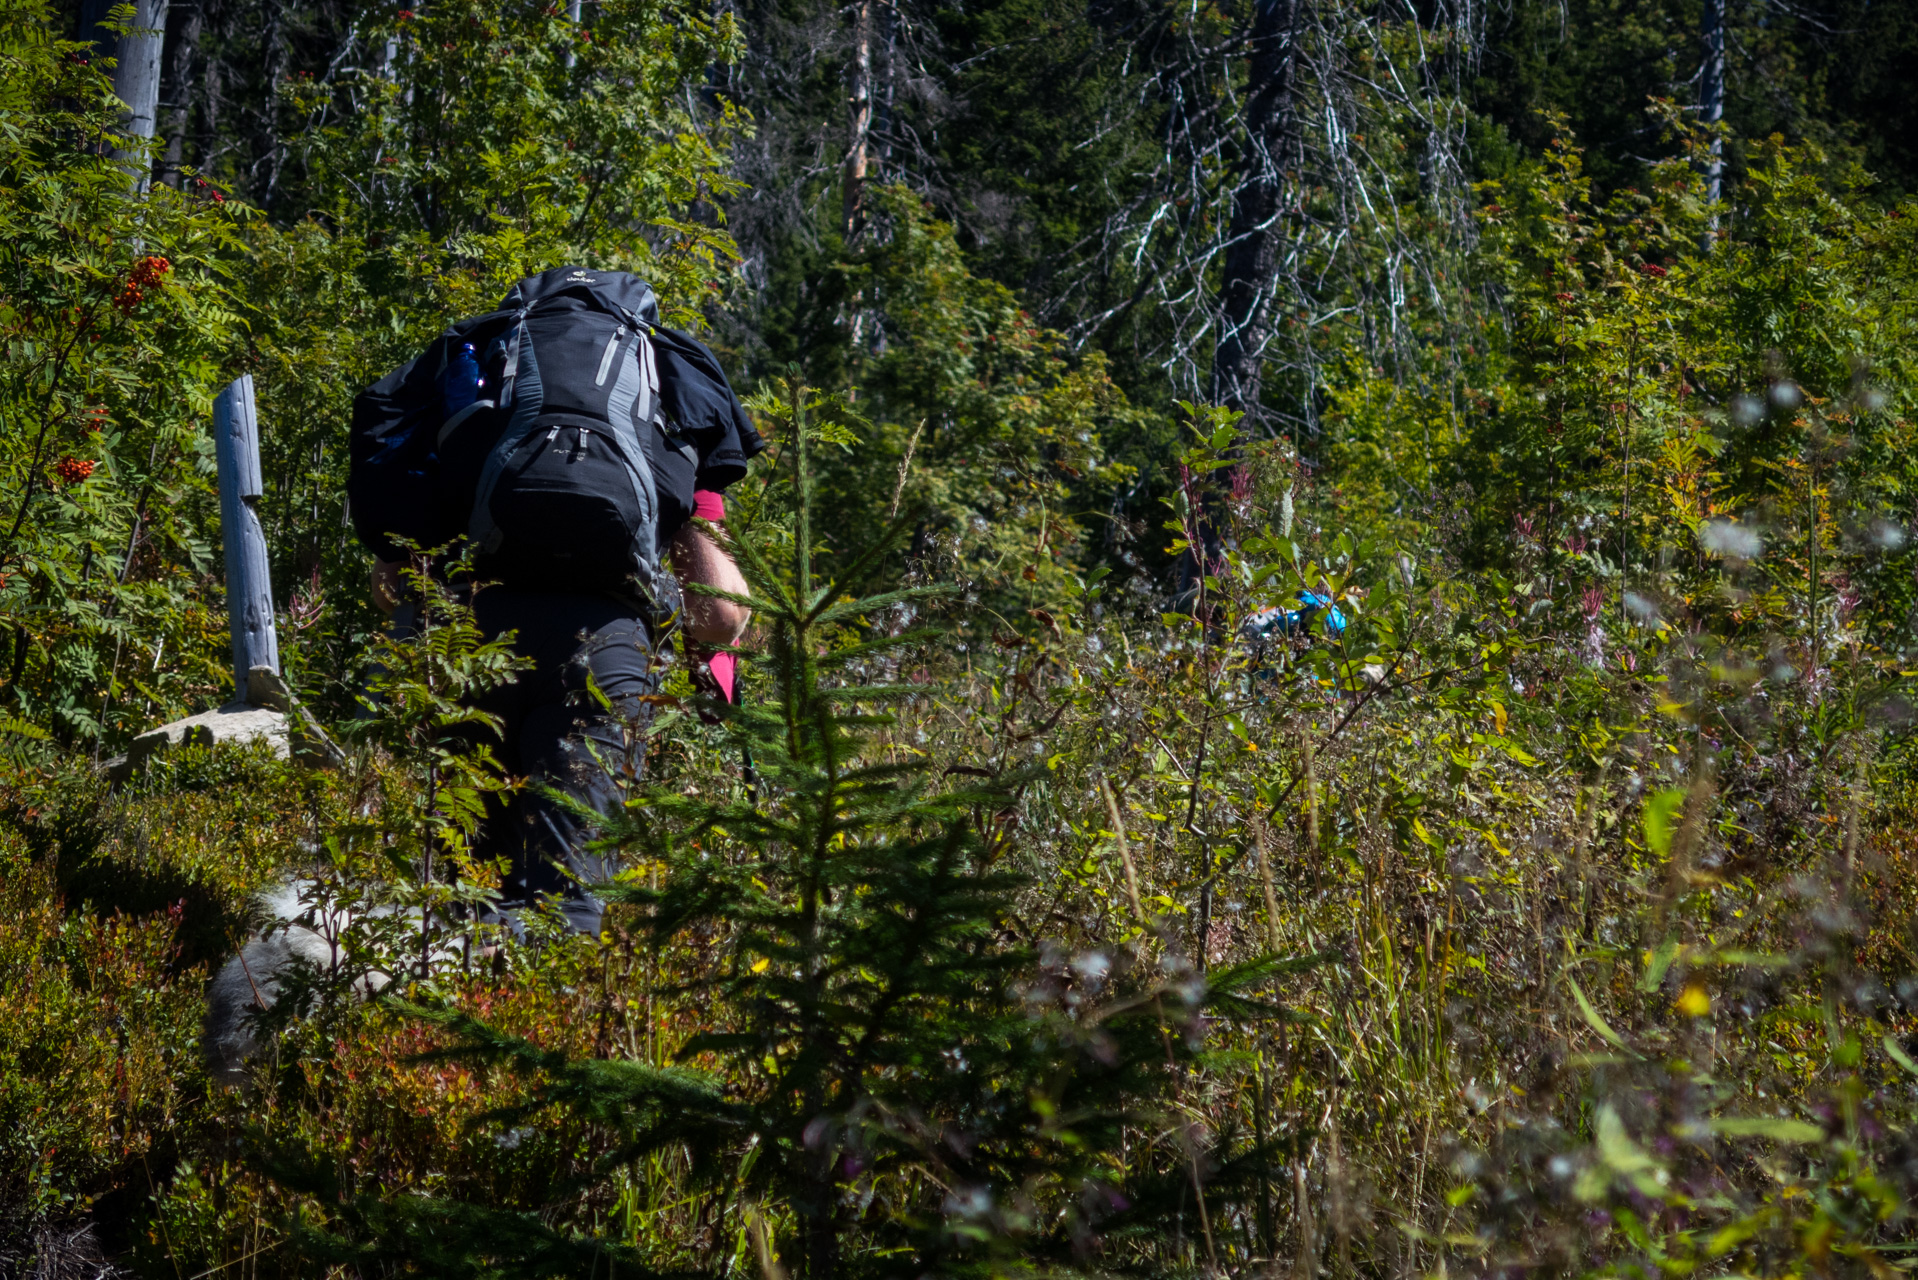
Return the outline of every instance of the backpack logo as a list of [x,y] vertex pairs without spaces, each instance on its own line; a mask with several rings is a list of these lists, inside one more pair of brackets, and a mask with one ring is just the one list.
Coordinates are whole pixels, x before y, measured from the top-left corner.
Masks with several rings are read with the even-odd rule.
[[578,283],[593,284],[598,283],[596,278],[581,270],[574,270],[566,279],[566,283]]

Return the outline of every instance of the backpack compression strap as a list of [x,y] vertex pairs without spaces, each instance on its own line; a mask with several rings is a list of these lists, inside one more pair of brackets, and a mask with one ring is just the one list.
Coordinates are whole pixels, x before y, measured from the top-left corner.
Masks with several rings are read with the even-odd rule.
[[507,347],[498,404],[501,409],[511,408],[519,371],[521,345],[525,321],[531,309],[531,305],[518,308],[514,313],[514,324]]

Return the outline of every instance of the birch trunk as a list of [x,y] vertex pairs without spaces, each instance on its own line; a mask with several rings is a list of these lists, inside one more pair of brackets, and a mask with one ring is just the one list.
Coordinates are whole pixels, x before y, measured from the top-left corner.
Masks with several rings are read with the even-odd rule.
[[[1704,0],[1701,27],[1704,56],[1700,79],[1700,121],[1710,132],[1709,149],[1705,169],[1706,201],[1715,207],[1722,197],[1723,177],[1723,139],[1719,130],[1723,122],[1726,73],[1726,0]],[[1718,229],[1718,215],[1715,209],[1710,215],[1705,247],[1708,252]]]
[[107,0],[89,0],[82,12],[83,37],[93,40],[98,48],[115,59],[112,88],[127,110],[122,118],[123,145],[114,147],[114,155],[128,164],[136,190],[144,192],[151,176],[146,146],[155,135],[161,77],[161,64],[169,5],[168,0],[136,0],[134,14],[125,32],[114,32],[101,26],[115,6]]

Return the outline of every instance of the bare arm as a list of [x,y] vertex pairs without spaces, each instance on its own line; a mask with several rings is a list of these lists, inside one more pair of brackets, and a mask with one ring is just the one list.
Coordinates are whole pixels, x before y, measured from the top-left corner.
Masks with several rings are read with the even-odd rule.
[[[743,596],[751,592],[733,559],[702,531],[689,522],[674,535],[670,548],[674,571],[682,584],[703,584]],[[688,592],[685,598],[683,622],[686,634],[697,643],[719,646],[735,644],[750,620],[751,611],[735,602]]]

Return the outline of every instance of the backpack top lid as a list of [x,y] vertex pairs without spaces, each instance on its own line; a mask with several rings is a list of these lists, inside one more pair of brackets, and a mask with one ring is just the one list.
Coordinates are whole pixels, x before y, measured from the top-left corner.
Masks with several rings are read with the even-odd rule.
[[555,268],[522,279],[514,285],[501,304],[500,311],[518,311],[567,294],[614,305],[628,311],[650,327],[658,325],[658,306],[653,290],[648,283],[629,273],[567,266]]

